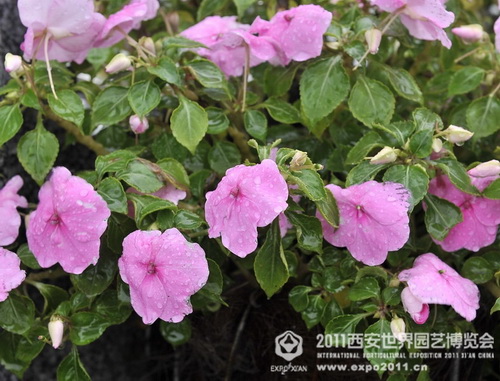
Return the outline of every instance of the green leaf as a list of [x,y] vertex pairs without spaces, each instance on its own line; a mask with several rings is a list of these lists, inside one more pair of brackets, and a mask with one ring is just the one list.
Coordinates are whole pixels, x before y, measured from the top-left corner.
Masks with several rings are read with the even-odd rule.
[[49,94],[47,97],[48,102],[50,107],[54,113],[63,119],[69,121],[73,123],[79,127],[81,127],[84,119],[84,107],[81,99],[74,91],[65,89],[57,92],[58,99],[57,100],[53,94]]
[[474,100],[468,107],[466,113],[467,128],[474,133],[474,137],[479,138],[488,136],[494,133],[500,129],[500,125],[498,122],[500,119],[500,100],[495,96],[490,95]]
[[34,325],[35,319],[35,307],[33,301],[29,298],[17,294],[12,291],[6,301],[0,302],[0,326],[7,331],[18,334],[23,334],[29,330]]
[[137,156],[137,155],[130,151],[126,150],[118,150],[106,155],[97,157],[95,162],[95,166],[99,179],[106,173],[111,172],[116,172],[127,168],[128,163]]
[[404,147],[409,137],[413,132],[415,128],[414,123],[407,121],[399,121],[401,122],[396,122],[385,125],[375,124],[373,127],[377,132],[382,139],[385,145],[393,147]]
[[128,164],[126,168],[116,173],[116,177],[120,180],[124,181],[131,186],[143,193],[152,193],[157,191],[165,185],[160,179],[159,174],[155,170],[155,166],[148,165],[147,160],[137,159],[133,159]]
[[129,103],[135,113],[141,117],[145,116],[147,114],[157,107],[161,100],[161,91],[157,85],[152,81],[142,81],[134,84],[130,89],[128,93],[128,97]]
[[355,332],[356,327],[359,323],[366,315],[364,314],[348,314],[334,317],[325,327],[325,335],[333,335],[339,339],[339,342],[334,346],[347,346],[348,342],[348,334],[351,334]]
[[363,347],[364,357],[368,358],[368,359],[373,366],[383,370],[378,370],[379,376],[383,374],[387,368],[384,364],[390,364],[395,362],[396,360],[395,354],[399,352],[399,347],[396,340],[392,341],[385,339],[392,336],[390,324],[386,319],[381,319],[371,325],[365,330]]
[[494,271],[491,266],[489,262],[485,259],[481,257],[472,257],[466,260],[462,268],[461,275],[471,280],[477,284],[483,284],[487,282],[492,279],[494,275]]
[[416,130],[417,132],[422,131],[428,131],[432,133],[437,129],[443,129],[443,123],[440,117],[436,114],[425,108],[418,108],[412,113],[415,124]]
[[249,110],[244,113],[244,124],[245,128],[249,135],[264,142],[267,136],[268,122],[266,116],[261,112],[257,110]]
[[478,190],[472,185],[471,180],[465,168],[461,163],[456,160],[449,158],[442,158],[437,161],[437,166],[448,176],[450,180],[456,187],[465,192],[471,194],[476,195],[480,194]]
[[168,56],[164,56],[160,58],[157,64],[153,64],[148,66],[147,67],[148,72],[169,83],[179,86],[181,85],[181,81],[179,73],[175,64]]
[[376,165],[372,164],[368,161],[363,161],[351,170],[348,175],[346,181],[345,186],[347,187],[352,185],[357,184],[363,183],[370,180],[373,180],[378,173],[384,169],[385,169],[389,166],[386,164],[380,164]]
[[93,304],[92,311],[97,313],[107,320],[111,324],[115,325],[120,324],[126,321],[132,312],[132,308],[130,302],[121,300],[116,290],[108,289],[101,294],[96,300]]
[[0,362],[5,369],[16,375],[19,379],[23,379],[23,375],[29,366],[32,360],[41,352],[44,347],[45,343],[37,338],[39,335],[45,336],[49,335],[47,329],[37,326],[26,333],[26,337],[15,334],[5,331],[0,332],[0,355]]
[[360,76],[356,82],[351,92],[348,102],[349,108],[354,117],[369,127],[376,123],[384,124],[388,124],[391,120],[395,107],[395,100],[393,95],[387,87],[381,83],[363,76]]
[[236,6],[238,15],[240,18],[243,17],[243,16],[245,12],[251,5],[257,1],[258,0],[233,0]]
[[408,201],[410,204],[410,213],[416,205],[423,199],[427,192],[429,184],[429,178],[426,172],[422,167],[415,165],[396,165],[389,168],[384,174],[383,180],[385,181],[398,183],[404,185],[410,192],[410,197]]
[[500,297],[496,299],[495,303],[491,309],[490,311],[490,315],[494,313],[495,312],[500,311]]
[[167,180],[175,186],[180,189],[189,190],[190,183],[189,178],[185,169],[178,161],[172,158],[168,158],[160,160],[156,163],[163,171],[162,176],[166,177]]
[[333,227],[339,227],[339,218],[340,220],[338,206],[335,199],[333,195],[329,190],[325,190],[326,195],[325,199],[315,201],[318,210],[326,221]]
[[202,1],[198,8],[197,15],[197,20],[200,21],[207,17],[208,16],[213,15],[220,11],[221,9],[225,7],[228,1],[229,0],[202,0]]
[[205,110],[195,102],[189,100],[184,97],[180,97],[180,106],[174,110],[171,117],[171,126],[173,134],[176,140],[190,151],[194,156],[196,148],[206,133],[208,128],[208,117]]
[[163,338],[168,342],[174,347],[181,345],[189,341],[191,337],[192,332],[191,323],[189,319],[185,318],[181,322],[177,323],[171,323],[163,321],[160,322],[160,332]]
[[266,69],[264,76],[264,90],[266,94],[270,97],[278,97],[283,95],[287,93],[291,87],[296,73],[300,65],[291,63],[285,67],[269,65]]
[[163,210],[175,210],[178,208],[171,202],[154,196],[146,195],[139,195],[132,193],[128,193],[127,198],[132,201],[134,205],[135,213],[135,220],[138,226],[142,228],[144,219],[149,215]]
[[17,254],[23,264],[28,267],[36,270],[41,269],[41,268],[33,254],[29,249],[28,245],[26,244],[22,244],[17,251]]
[[384,69],[386,69],[387,76],[392,86],[398,95],[409,100],[422,104],[423,100],[422,92],[419,87],[412,75],[405,70],[401,68],[394,68],[384,65]]
[[76,347],[73,347],[72,351],[65,358],[60,364],[57,370],[57,381],[90,381],[91,379],[80,360]]
[[268,112],[273,119],[281,123],[289,124],[300,123],[301,119],[299,112],[296,108],[289,103],[278,98],[268,98],[262,105]]
[[308,295],[308,304],[306,308],[301,312],[301,316],[305,323],[308,329],[310,329],[316,325],[321,322],[326,304],[325,300],[323,299],[321,295]]
[[174,223],[175,227],[179,229],[196,229],[203,224],[203,220],[195,213],[184,210],[180,210],[175,216]]
[[98,339],[110,325],[110,323],[107,319],[96,313],[90,312],[78,312],[71,316],[70,332],[69,337],[72,342],[77,345],[86,345]]
[[309,169],[302,169],[304,170],[289,172],[292,173],[288,176],[288,180],[293,184],[296,184],[306,197],[313,201],[325,200],[327,196],[323,181],[320,176],[315,170]]
[[353,301],[359,301],[376,297],[378,297],[380,293],[380,287],[376,279],[372,277],[363,277],[349,289],[349,299]]
[[323,233],[320,221],[317,218],[303,214],[291,212],[287,212],[286,215],[291,223],[291,224],[295,226],[298,244],[300,248],[316,252],[322,254]]
[[215,107],[207,107],[206,110],[208,118],[208,126],[207,133],[212,134],[218,134],[226,131],[230,124],[229,120],[225,114],[223,110]]
[[359,269],[356,275],[355,282],[356,283],[361,279],[366,276],[377,276],[384,280],[386,283],[388,275],[387,273],[382,267],[378,266],[367,266]]
[[483,192],[484,197],[491,199],[500,199],[500,179],[497,179],[491,183]]
[[110,210],[118,213],[127,214],[128,211],[126,195],[122,185],[116,178],[111,177],[107,177],[99,183],[97,191],[106,202]]
[[128,88],[112,86],[105,89],[97,96],[94,102],[92,112],[92,125],[96,126],[100,124],[107,125],[115,124],[125,119],[132,111],[128,99]]
[[300,91],[301,105],[305,114],[313,123],[322,119],[331,113],[347,96],[349,92],[350,86],[349,78],[343,68],[341,55],[316,62],[306,68],[300,79]]
[[227,169],[231,168],[241,163],[241,154],[239,150],[235,144],[225,141],[217,141],[214,145],[210,150],[208,154],[208,161],[211,168],[220,175],[224,175]]
[[410,138],[409,145],[410,150],[413,154],[419,158],[425,158],[429,156],[432,152],[433,131],[427,130],[422,130],[417,132]]
[[205,45],[196,41],[190,40],[186,38],[178,36],[174,36],[176,37],[168,37],[164,39],[163,40],[163,46],[168,49],[171,48],[194,49],[195,48],[207,48]]
[[454,73],[448,85],[448,97],[461,94],[465,94],[476,89],[480,85],[483,80],[485,75],[485,71],[478,67],[469,66],[461,69]]
[[49,132],[39,123],[35,129],[26,133],[18,142],[17,153],[19,160],[25,169],[39,185],[42,185],[46,176],[51,169],[57,157],[59,149],[59,143],[55,135]]
[[288,299],[290,304],[294,309],[295,311],[300,312],[304,311],[308,307],[309,301],[308,294],[314,289],[307,286],[300,285],[296,286],[290,291]]
[[459,208],[450,202],[430,194],[428,194],[424,197],[427,207],[425,215],[425,223],[427,230],[431,235],[433,237],[438,240],[443,240],[452,228],[463,220],[463,217]]
[[197,81],[201,83],[204,87],[209,88],[215,88],[224,89],[228,94],[228,86],[226,78],[224,74],[217,65],[212,62],[208,60],[202,59],[198,59],[190,62],[187,66]]
[[62,302],[69,299],[69,295],[66,290],[56,286],[48,284],[36,282],[31,283],[37,288],[42,295],[44,299],[44,304],[43,313],[45,314],[56,309]]
[[269,299],[273,295],[285,284],[289,277],[289,273],[287,264],[282,245],[278,220],[275,219],[267,233],[265,242],[257,253],[254,264],[255,277]]
[[0,146],[14,137],[21,127],[23,123],[23,117],[19,107],[19,105],[12,105],[8,106],[4,106],[0,107]]
[[75,287],[89,297],[95,296],[101,294],[113,281],[117,272],[117,262],[115,257],[109,252],[102,252],[106,249],[101,248],[101,255],[96,265],[91,265],[79,275],[71,274],[70,279]]
[[354,146],[349,152],[346,159],[346,164],[356,164],[364,160],[367,155],[375,148],[385,146],[384,142],[378,133],[374,131],[370,131],[363,136]]

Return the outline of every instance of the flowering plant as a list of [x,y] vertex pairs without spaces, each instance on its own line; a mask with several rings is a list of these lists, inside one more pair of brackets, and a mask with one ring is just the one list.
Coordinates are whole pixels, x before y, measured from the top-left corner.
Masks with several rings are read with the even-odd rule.
[[[133,319],[140,328],[153,324],[173,347],[188,343],[196,322],[236,305],[234,290],[245,289],[244,297],[273,305],[281,296],[288,299],[290,312],[302,318],[302,329],[334,335],[358,333],[389,335],[402,343],[396,350],[401,355],[420,351],[404,335],[413,332],[485,332],[499,340],[499,330],[487,332],[476,317],[498,323],[500,307],[500,134],[500,77],[498,24],[493,18],[498,6],[449,0],[290,2],[285,10],[278,1],[207,0],[186,2],[61,0],[18,0],[20,21],[27,28],[20,54],[7,53],[4,66],[12,78],[0,88],[0,147],[13,147],[22,170],[0,188],[0,363],[20,378],[46,345],[71,349],[57,369],[57,379],[90,379],[77,349],[98,340],[108,328]],[[393,380],[417,377],[406,367],[387,367],[410,360],[388,355],[394,348],[365,346],[366,361]],[[58,159],[76,146],[81,146],[93,155],[91,162],[77,168]],[[495,373],[492,367],[483,368],[483,378]],[[226,378],[235,359],[230,351]],[[38,188],[30,195],[22,184]],[[428,376],[428,370],[421,370],[418,379]],[[233,349],[240,345],[238,332]]]

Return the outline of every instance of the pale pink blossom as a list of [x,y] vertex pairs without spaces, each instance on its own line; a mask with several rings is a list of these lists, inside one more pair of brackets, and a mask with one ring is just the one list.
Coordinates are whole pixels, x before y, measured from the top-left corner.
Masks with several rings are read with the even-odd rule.
[[384,263],[389,251],[399,250],[405,244],[409,237],[408,199],[409,195],[408,190],[400,184],[387,182],[383,183],[369,181],[364,183],[350,186],[344,190],[336,185],[327,185],[326,187],[334,195],[339,209],[340,219],[339,227],[335,230],[317,211],[316,215],[322,223],[325,240],[337,247],[346,247],[355,259],[371,266]]
[[472,24],[470,25],[465,25],[458,27],[452,29],[451,32],[460,38],[467,43],[472,43],[477,42],[481,40],[484,32],[482,26],[478,24]]
[[[22,23],[28,28],[21,48],[24,52],[25,58],[29,60],[33,58],[55,60],[62,62],[74,61],[78,63],[83,62],[93,45],[105,22],[105,17],[94,11],[94,2],[90,0],[18,0],[18,7]],[[44,51],[47,50],[47,58]]]
[[3,248],[0,248],[0,302],[5,301],[8,297],[10,291],[18,287],[24,280],[26,276],[25,271],[20,269],[21,262],[18,256],[14,253],[7,250]]
[[147,131],[149,127],[149,123],[147,118],[145,116],[141,118],[139,115],[134,114],[130,117],[129,121],[129,125],[132,131],[136,134],[141,134]]
[[22,72],[22,59],[20,56],[11,54],[12,53],[7,53],[5,56],[4,62],[4,66],[5,70],[9,73],[12,73],[12,75]]
[[80,177],[74,176],[64,167],[54,168],[49,180],[42,186],[39,192],[39,204],[37,209],[31,213],[27,230],[28,245],[41,267],[47,268],[59,262],[66,273],[80,274],[91,264],[96,264],[99,258],[100,238],[107,227],[107,220],[110,215],[110,211],[106,203],[90,184]]
[[495,41],[495,45],[496,51],[500,53],[500,17],[495,21],[494,25]]
[[[403,303],[405,308],[410,314],[417,324],[423,324],[427,318],[429,313],[425,306],[429,304],[436,304],[449,305],[460,315],[468,321],[472,321],[476,316],[476,311],[479,307],[479,291],[477,286],[471,281],[459,275],[456,271],[441,260],[434,253],[428,253],[419,256],[415,261],[413,267],[410,269],[402,271],[399,275],[399,280],[407,282],[408,287],[403,291],[402,296]],[[421,312],[416,314],[414,311],[418,310],[420,303],[423,307]]]
[[440,0],[371,0],[371,3],[386,12],[401,12],[400,17],[401,22],[409,31],[411,35],[419,39],[426,40],[438,40],[447,48],[451,48],[451,41],[448,37],[444,29],[451,25],[455,18],[454,14],[446,10],[444,6],[444,1]]
[[[445,175],[440,175],[431,180],[429,187],[429,193],[449,201],[459,207],[464,220],[453,227],[443,241],[433,240],[445,250],[451,252],[464,248],[476,252],[483,247],[489,246],[495,241],[500,220],[500,200],[493,200],[478,196],[471,195],[460,190],[452,184],[449,178]],[[481,191],[495,179],[499,177],[498,175],[494,176],[480,177],[471,176],[471,172],[475,174],[474,169],[468,172],[473,185]]]
[[19,228],[21,224],[21,218],[17,210],[17,207],[27,208],[28,206],[27,200],[22,196],[18,195],[18,192],[23,185],[23,181],[21,177],[17,175],[10,179],[4,187],[0,191],[0,215],[3,221],[0,225],[0,246],[4,246],[12,244],[17,238],[19,232]]
[[270,21],[263,20],[258,16],[250,27],[250,33],[255,34],[271,43],[275,49],[275,54],[270,63],[276,65],[286,65],[292,61],[304,61],[319,56],[321,52],[323,44],[323,36],[330,24],[332,19],[332,13],[317,5],[303,5],[276,13]]
[[61,345],[63,339],[64,333],[64,322],[60,319],[62,318],[55,316],[57,317],[52,317],[49,323],[48,324],[48,328],[50,339],[51,339],[53,348],[56,349]]
[[266,40],[257,37],[248,32],[249,26],[236,22],[236,16],[221,17],[219,16],[212,16],[206,18],[197,24],[183,31],[181,36],[204,44],[209,49],[203,48],[199,48],[195,51],[200,55],[214,62],[228,76],[239,76],[243,74],[246,58],[248,53],[250,67],[255,66],[274,56],[275,52],[274,47]]
[[288,189],[287,185],[274,161],[267,159],[260,164],[252,166],[239,165],[228,170],[215,190],[206,194],[205,216],[209,226],[209,238],[215,238],[221,236],[223,245],[239,257],[245,257],[257,248],[257,227],[263,227],[268,225],[282,212],[287,208]]
[[165,321],[177,323],[183,320],[184,316],[192,312],[192,307],[189,302],[190,296],[200,290],[207,281],[209,273],[208,264],[203,250],[198,244],[188,242],[176,228],[166,230],[163,234],[159,231],[136,231],[128,235],[123,242],[123,254],[118,262],[120,275],[125,282],[130,285],[130,293],[132,306],[145,324],[153,324],[158,318]]

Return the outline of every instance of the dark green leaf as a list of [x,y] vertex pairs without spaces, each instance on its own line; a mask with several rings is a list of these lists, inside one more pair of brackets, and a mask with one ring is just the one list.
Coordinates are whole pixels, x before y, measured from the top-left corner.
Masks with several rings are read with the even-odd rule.
[[307,286],[298,285],[300,286],[296,286],[290,291],[288,299],[291,306],[293,307],[295,311],[300,312],[304,311],[308,307],[309,301],[308,294],[314,289]]
[[129,162],[126,168],[116,173],[117,178],[123,181],[143,193],[152,193],[157,191],[165,185],[160,179],[159,174],[155,170],[155,166],[148,165],[147,161],[139,159],[134,159]]
[[52,285],[39,282],[34,282],[33,284],[39,291],[42,295],[44,299],[44,308],[43,310],[44,314],[54,310],[64,301],[69,299],[68,293],[63,289],[59,287]]
[[178,189],[188,190],[190,185],[189,178],[185,169],[178,161],[172,158],[168,158],[160,160],[156,164],[164,171],[163,176],[165,176],[169,182],[175,185]]
[[316,325],[321,322],[326,304],[325,300],[319,295],[308,295],[308,305],[301,313],[302,318],[306,324],[307,328],[310,329]]
[[111,324],[120,324],[126,321],[130,315],[132,311],[132,307],[128,301],[124,302],[118,297],[118,293],[114,290],[108,289],[101,294],[96,300],[93,304],[92,308],[93,312],[97,313],[103,317]]
[[33,254],[29,249],[28,245],[26,244],[22,244],[17,251],[17,254],[21,260],[22,263],[26,266],[32,269],[36,270],[41,268]]
[[461,163],[456,160],[449,158],[442,158],[437,161],[437,165],[449,178],[454,185],[461,190],[467,193],[475,195],[479,195],[479,191],[471,184],[471,180],[465,168]]
[[175,215],[174,224],[178,229],[196,229],[202,225],[204,221],[196,214],[185,210],[181,210]]
[[238,15],[241,18],[244,14],[245,12],[251,5],[257,1],[258,0],[233,0],[236,6]]
[[70,334],[69,336],[72,342],[77,345],[86,345],[98,339],[111,324],[107,319],[96,313],[90,312],[78,312],[71,316]]
[[217,141],[214,145],[210,150],[208,156],[208,161],[211,168],[216,172],[221,175],[225,174],[226,170],[235,166],[241,163],[241,156],[240,152],[235,144],[225,141]]
[[109,87],[102,91],[96,98],[93,105],[92,114],[92,123],[94,126],[99,124],[108,125],[117,123],[125,119],[132,111],[128,99],[128,89],[123,87],[114,87]]
[[34,325],[35,317],[35,306],[31,299],[17,294],[12,291],[6,301],[0,302],[0,326],[7,331],[18,334],[23,334],[29,330]]
[[122,185],[116,178],[111,177],[107,177],[99,183],[98,187],[97,192],[101,195],[108,205],[109,209],[114,212],[125,214],[128,212],[126,195]]
[[90,381],[91,379],[80,360],[77,349],[74,347],[70,353],[65,358],[60,364],[57,370],[57,381]]
[[497,179],[491,183],[485,190],[484,188],[483,195],[486,197],[492,199],[500,199],[500,179]]
[[84,107],[81,99],[74,91],[70,90],[62,90],[57,92],[57,100],[53,94],[49,94],[47,97],[48,102],[50,107],[54,113],[63,119],[69,121],[73,123],[79,127],[81,127],[84,119]]
[[205,110],[195,102],[191,101],[184,97],[180,97],[180,106],[173,111],[170,122],[173,134],[177,141],[189,150],[194,156],[196,148],[206,133],[208,128],[208,117]]
[[152,81],[143,81],[134,84],[130,89],[128,93],[128,98],[130,105],[136,114],[142,117],[150,112],[157,107],[161,100],[161,91],[157,85]]
[[395,68],[384,65],[384,67],[386,70],[387,76],[392,86],[398,95],[409,100],[422,104],[423,102],[423,98],[422,93],[414,78],[405,70],[401,68]]
[[410,197],[408,201],[410,204],[410,213],[416,205],[420,202],[427,193],[429,182],[429,178],[426,172],[422,167],[415,165],[396,165],[389,168],[385,173],[383,179],[385,181],[398,183],[404,185],[410,192]]
[[375,148],[380,147],[384,147],[385,145],[383,140],[378,133],[374,131],[370,131],[361,138],[354,146],[349,152],[346,159],[346,164],[356,164],[364,160],[367,155]]
[[433,237],[438,240],[443,240],[452,228],[463,220],[463,217],[459,208],[450,202],[430,194],[428,194],[424,197],[427,207],[425,215],[425,222],[427,230],[431,235]]
[[187,66],[193,75],[204,87],[211,88],[217,88],[226,90],[228,92],[227,88],[228,84],[225,76],[217,65],[212,62],[208,60],[202,59],[198,59],[200,60],[191,61]]
[[181,80],[176,66],[174,62],[170,58],[163,56],[156,65],[147,66],[148,72],[167,82],[179,86],[181,85]]
[[363,183],[370,180],[373,180],[378,173],[389,166],[386,164],[380,164],[376,165],[372,164],[368,161],[364,161],[352,169],[349,173],[346,180],[346,187],[356,184]]
[[138,226],[141,227],[145,218],[150,214],[164,210],[175,210],[176,206],[172,202],[152,196],[148,195],[140,195],[132,193],[128,193],[127,196],[129,200],[131,200],[134,205],[135,213],[135,220]]
[[23,123],[23,117],[19,108],[19,105],[11,105],[9,106],[4,106],[0,107],[0,146],[11,139],[18,132],[21,127]]
[[411,151],[416,156],[420,158],[425,158],[429,156],[432,152],[433,131],[427,130],[418,131],[410,138],[409,147]]
[[372,277],[363,277],[349,289],[349,299],[353,301],[358,301],[376,297],[378,297],[380,292],[380,287],[376,279]]
[[291,212],[287,212],[287,216],[291,224],[295,226],[299,247],[306,250],[314,251],[321,254],[322,252],[323,233],[320,221],[317,218],[303,214]]
[[266,70],[264,76],[264,89],[266,93],[269,97],[278,96],[278,97],[286,94],[292,85],[293,81],[299,65],[291,63],[285,67],[269,65]]
[[485,75],[485,71],[482,68],[469,66],[461,69],[454,73],[448,86],[448,97],[461,94],[465,94],[476,89],[480,85],[483,80]]
[[471,257],[465,261],[461,272],[462,276],[471,280],[477,284],[483,284],[487,282],[492,279],[494,275],[494,271],[491,266],[489,262],[485,259],[481,257]]
[[298,110],[289,103],[278,98],[268,98],[262,105],[268,112],[273,119],[281,123],[290,124],[299,123],[301,120]]
[[268,122],[266,116],[261,112],[257,110],[249,110],[244,113],[244,124],[245,128],[249,135],[264,142],[266,138],[267,134]]
[[229,126],[229,120],[225,114],[223,110],[215,107],[207,107],[206,110],[208,117],[208,128],[207,133],[212,134],[218,134],[226,131]]
[[116,172],[125,169],[130,161],[135,158],[136,158],[136,154],[130,151],[126,150],[118,150],[106,155],[97,157],[95,163],[96,171],[100,179],[105,173],[112,172]]
[[177,323],[172,323],[161,321],[160,326],[160,332],[164,339],[168,342],[175,347],[183,344],[189,341],[191,337],[191,323],[189,319],[185,318],[181,322]]
[[315,201],[318,210],[326,221],[333,227],[339,227],[339,218],[340,220],[338,206],[332,192],[325,190],[326,195],[327,196],[323,199]]
[[392,336],[390,324],[386,319],[381,319],[368,327],[364,333],[364,355],[374,367],[377,366],[380,370],[377,371],[379,375],[383,374],[387,368],[382,365],[393,364],[396,360],[395,354],[399,352],[399,346],[388,340],[386,338]]
[[500,129],[500,125],[498,122],[500,119],[500,100],[495,96],[490,95],[475,100],[468,106],[466,114],[467,126],[470,131],[474,132],[474,137],[479,138],[488,136],[494,133]]

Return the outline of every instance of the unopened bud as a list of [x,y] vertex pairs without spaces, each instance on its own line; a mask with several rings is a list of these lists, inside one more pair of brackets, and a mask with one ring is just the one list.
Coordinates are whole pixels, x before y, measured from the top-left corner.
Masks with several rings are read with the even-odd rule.
[[370,163],[373,164],[386,164],[391,163],[397,160],[400,150],[396,149],[386,146],[379,152],[373,157],[371,158]]
[[331,49],[333,50],[337,50],[339,49],[341,45],[340,42],[336,41],[328,41],[327,43],[326,41],[326,46]]
[[390,280],[389,287],[391,287],[395,288],[399,287],[400,283],[400,280],[396,277],[395,277]]
[[121,71],[130,69],[132,67],[132,63],[129,57],[128,57],[122,53],[118,53],[120,54],[115,55],[111,61],[106,65],[105,69],[108,74],[113,74],[118,72]]
[[56,316],[52,316],[50,321],[48,325],[48,329],[49,333],[52,343],[53,348],[57,349],[60,345],[61,345],[64,333],[64,323],[60,318]]
[[432,149],[435,153],[439,153],[442,149],[443,148],[443,144],[440,138],[434,138],[432,142]]
[[482,26],[478,24],[467,25],[458,27],[451,30],[453,34],[454,34],[464,41],[466,43],[473,43],[481,40],[483,35],[484,31]]
[[378,51],[381,41],[382,37],[382,33],[379,29],[373,28],[371,29],[366,31],[365,34],[365,38],[368,45],[368,49],[371,54],[376,54]]
[[147,52],[153,55],[156,55],[156,49],[155,44],[152,38],[150,37],[142,37],[139,41],[140,46],[144,48]]
[[136,134],[141,134],[145,132],[149,127],[149,123],[146,117],[141,118],[137,115],[132,115],[129,120],[130,127],[132,131]]
[[4,66],[6,71],[12,75],[21,73],[23,69],[22,68],[22,58],[18,55],[14,55],[10,53],[5,54]]
[[500,175],[500,162],[497,160],[490,160],[490,161],[483,163],[482,163],[467,172],[472,176],[477,177],[483,177],[496,176]]
[[474,134],[474,133],[463,128],[453,125],[451,125],[445,130],[440,134],[444,137],[443,138],[450,142],[458,145],[462,145],[465,141],[469,140]]
[[297,151],[292,158],[291,162],[290,163],[290,168],[293,170],[304,165],[305,164],[308,157],[306,152],[298,151]]
[[405,323],[403,319],[396,317],[391,321],[390,326],[392,332],[396,339],[401,342],[404,342],[406,339],[405,327]]

